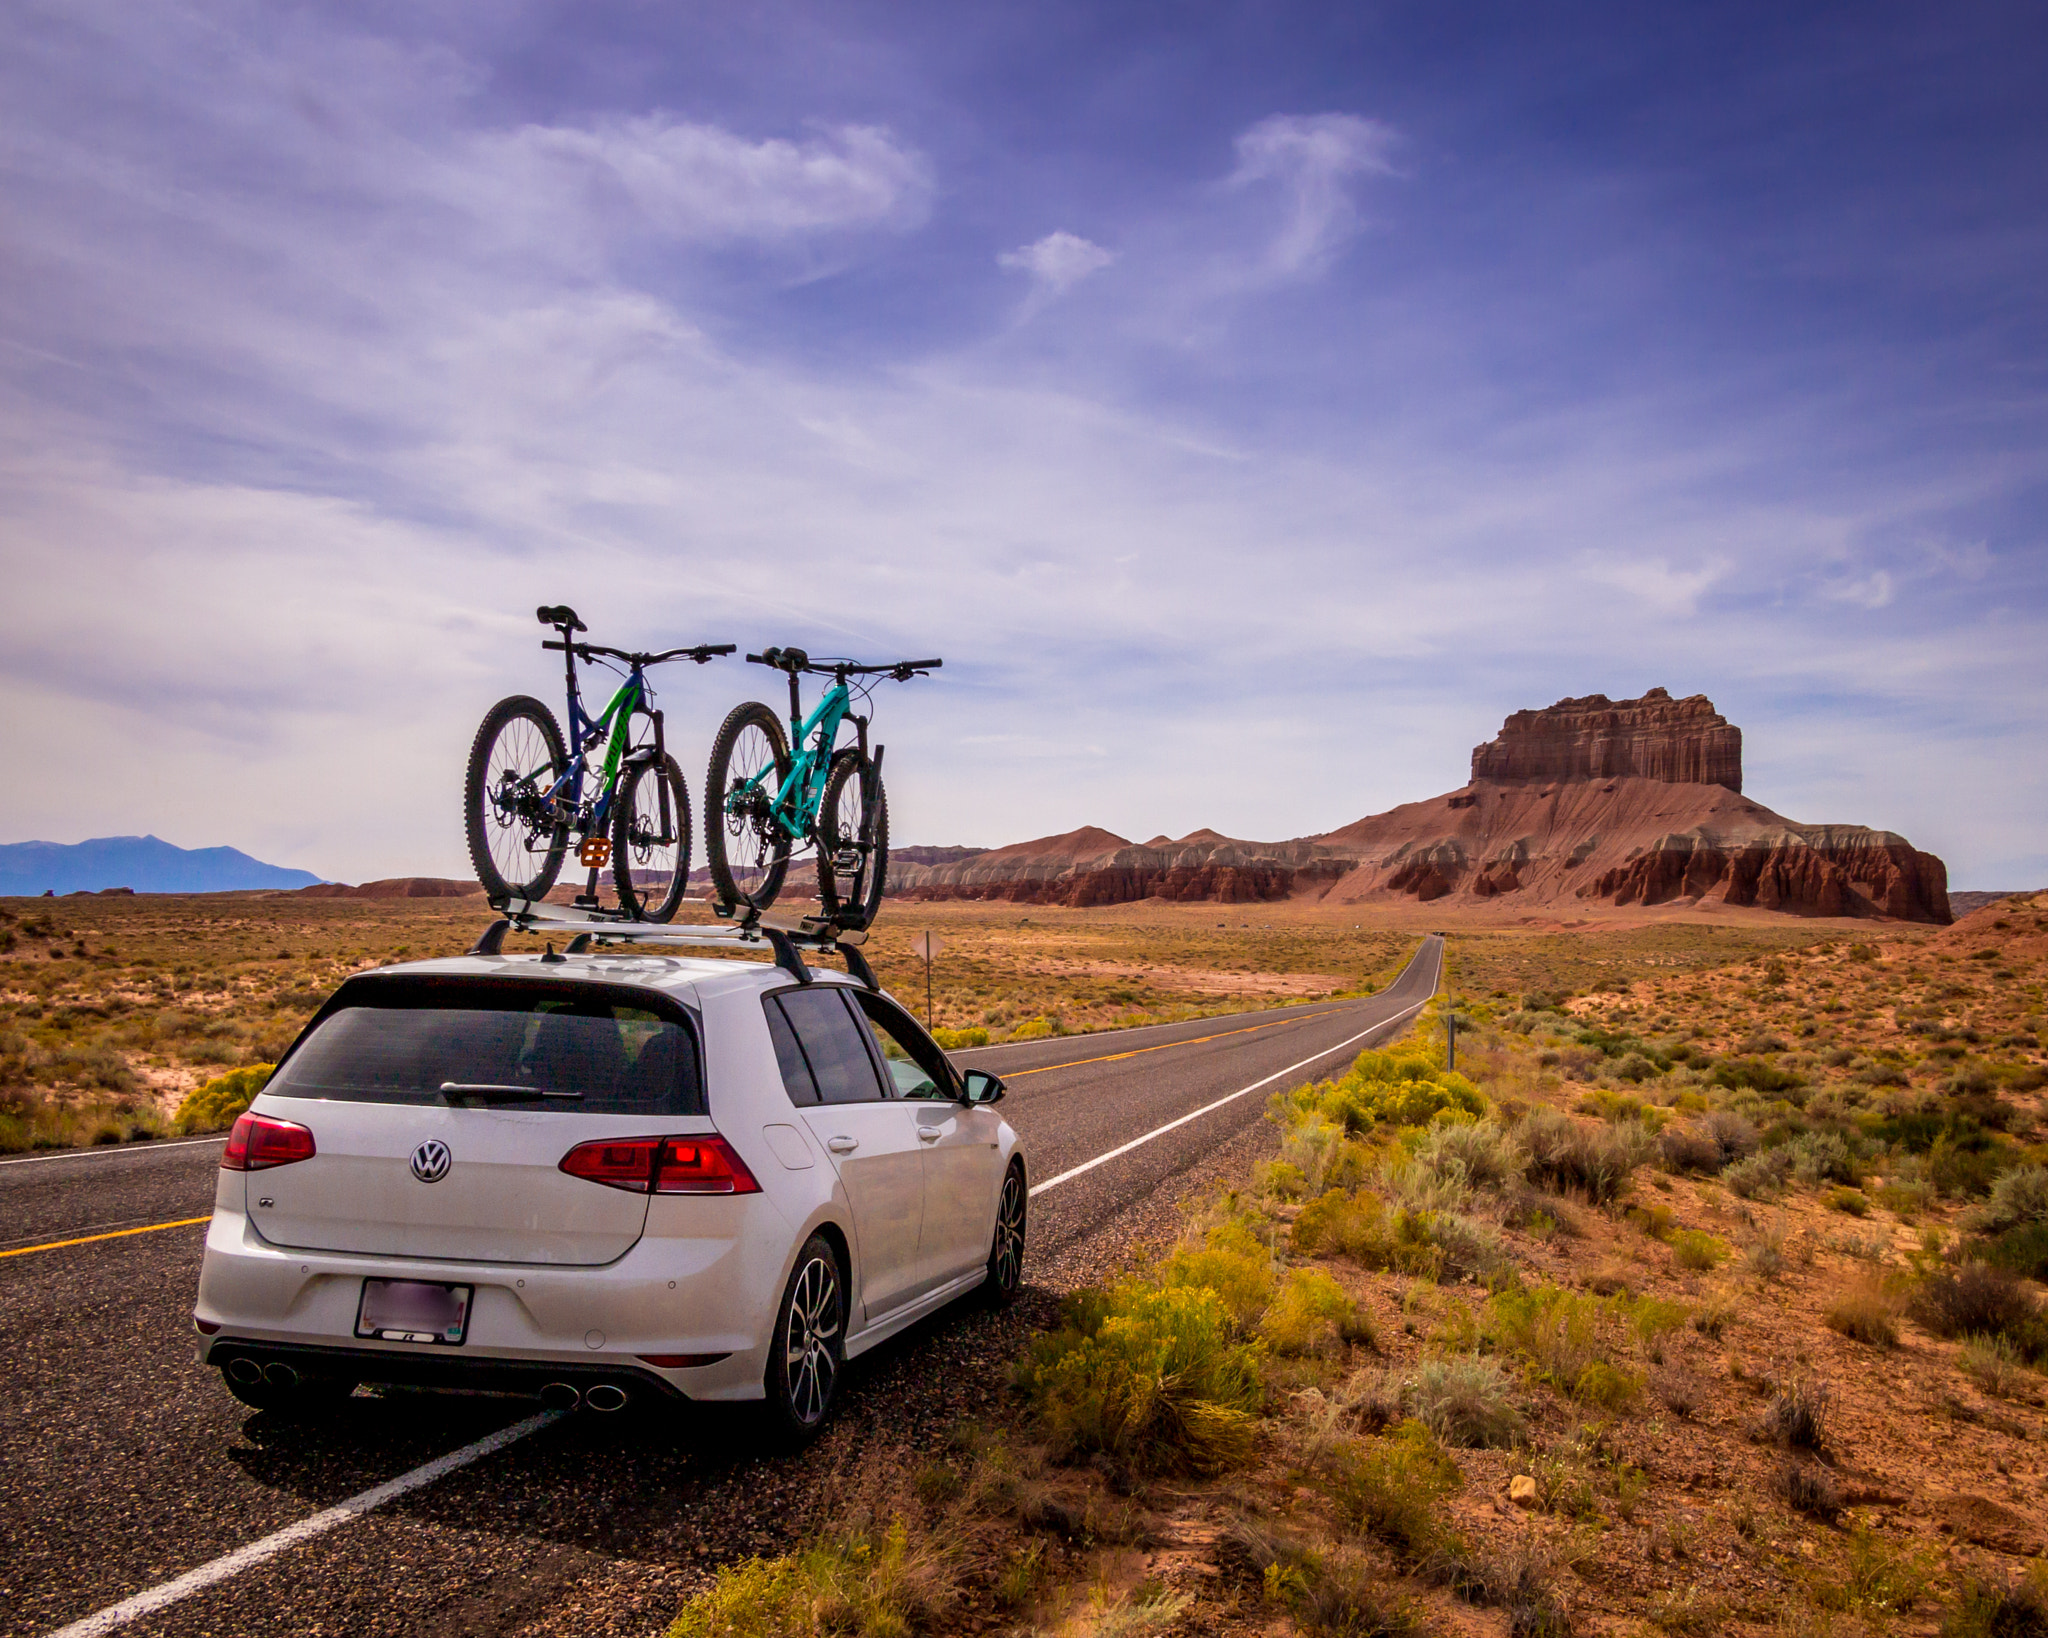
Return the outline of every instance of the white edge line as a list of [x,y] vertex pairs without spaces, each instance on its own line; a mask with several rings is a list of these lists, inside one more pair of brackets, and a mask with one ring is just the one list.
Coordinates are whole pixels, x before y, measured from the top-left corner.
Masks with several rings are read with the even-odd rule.
[[1368,1036],[1402,1021],[1429,1004],[1441,983],[1441,970],[1439,966],[1436,985],[1429,994],[1412,1006],[1335,1045],[1236,1091],[1226,1095],[1117,1147],[1039,1183],[1028,1191],[1034,1197],[1098,1167],[1206,1114],[1336,1053]]
[[51,1634],[49,1638],[98,1638],[280,1553],[509,1446],[558,1420],[566,1412],[544,1411],[425,1464],[175,1578],[87,1616]]
[[180,1140],[136,1142],[75,1150],[59,1154],[29,1156],[0,1160],[0,1166],[51,1162],[89,1158],[96,1159],[155,1152],[182,1147],[224,1142],[227,1134],[223,1132],[210,1137]]

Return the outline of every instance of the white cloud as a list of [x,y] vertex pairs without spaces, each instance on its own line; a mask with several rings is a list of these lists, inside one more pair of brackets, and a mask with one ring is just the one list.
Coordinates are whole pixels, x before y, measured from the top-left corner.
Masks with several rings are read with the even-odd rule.
[[1275,182],[1285,191],[1290,205],[1286,221],[1265,252],[1267,269],[1282,276],[1319,272],[1358,223],[1349,184],[1361,174],[1395,174],[1389,157],[1401,139],[1390,125],[1349,114],[1274,115],[1258,122],[1237,137],[1238,163],[1228,182],[1237,188],[1260,182]]
[[677,120],[660,113],[580,127],[529,125],[478,140],[478,157],[510,190],[530,191],[597,210],[623,202],[660,234],[701,241],[774,240],[849,229],[908,229],[925,220],[932,182],[925,160],[879,127],[843,124],[801,144],[782,139],[750,140],[718,126]]
[[1840,580],[1824,583],[1823,594],[1833,600],[1849,603],[1867,610],[1876,610],[1887,606],[1894,600],[1895,590],[1893,576],[1887,570],[1877,569],[1866,575],[1847,580]]
[[1711,560],[1693,567],[1676,566],[1664,559],[1635,556],[1624,558],[1590,558],[1585,561],[1585,573],[1588,579],[1623,591],[1654,612],[1671,617],[1689,617],[1696,612],[1699,599],[1730,572],[1732,565],[1724,559]]
[[1059,229],[1024,247],[1001,253],[996,260],[1002,268],[1029,273],[1036,286],[1052,297],[1062,294],[1083,279],[1109,266],[1116,258],[1115,253],[1074,234]]

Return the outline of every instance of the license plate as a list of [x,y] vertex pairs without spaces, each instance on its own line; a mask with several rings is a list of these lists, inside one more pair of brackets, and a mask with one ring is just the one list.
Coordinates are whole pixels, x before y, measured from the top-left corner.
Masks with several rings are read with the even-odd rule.
[[473,1293],[472,1286],[372,1278],[364,1281],[354,1335],[386,1341],[453,1346],[463,1342]]

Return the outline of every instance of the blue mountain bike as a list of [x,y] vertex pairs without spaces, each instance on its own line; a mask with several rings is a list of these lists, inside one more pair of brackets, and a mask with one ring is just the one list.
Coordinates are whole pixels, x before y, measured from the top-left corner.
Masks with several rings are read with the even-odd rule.
[[[747,659],[788,673],[790,698],[788,734],[769,705],[751,701],[732,710],[715,739],[706,779],[706,853],[716,910],[726,916],[766,910],[781,891],[792,851],[815,846],[822,915],[837,926],[863,929],[877,913],[886,881],[888,846],[887,804],[881,778],[883,747],[868,745],[869,718],[853,710],[884,677],[903,681],[941,667],[938,658],[870,666],[843,659],[813,659],[800,648],[771,648]],[[806,673],[833,678],[810,716],[803,715],[799,678]],[[852,744],[837,746],[840,728],[850,720],[856,733]]]
[[[527,695],[503,699],[487,714],[472,743],[465,784],[465,822],[470,853],[478,878],[495,905],[512,898],[540,899],[553,887],[573,839],[589,878],[577,904],[599,909],[599,877],[609,865],[622,912],[636,920],[671,920],[688,886],[692,827],[687,786],[663,742],[663,713],[652,708],[646,668],[680,658],[702,663],[736,651],[732,643],[636,654],[573,640],[587,628],[567,605],[537,609],[537,619],[560,633],[541,647],[565,653],[569,740],[546,704]],[[625,679],[603,710],[593,717],[583,708],[576,671],[577,662],[625,665]]]

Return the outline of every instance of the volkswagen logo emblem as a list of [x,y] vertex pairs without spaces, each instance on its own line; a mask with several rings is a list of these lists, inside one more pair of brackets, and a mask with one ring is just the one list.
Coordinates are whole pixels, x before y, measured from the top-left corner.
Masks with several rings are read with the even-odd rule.
[[438,1182],[447,1175],[452,1163],[452,1154],[447,1144],[439,1139],[428,1139],[420,1144],[412,1154],[410,1164],[413,1174],[421,1181],[427,1183]]

